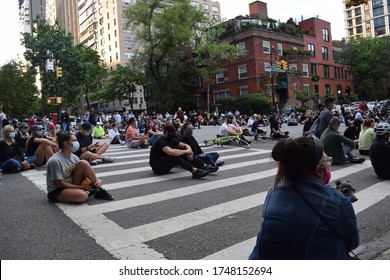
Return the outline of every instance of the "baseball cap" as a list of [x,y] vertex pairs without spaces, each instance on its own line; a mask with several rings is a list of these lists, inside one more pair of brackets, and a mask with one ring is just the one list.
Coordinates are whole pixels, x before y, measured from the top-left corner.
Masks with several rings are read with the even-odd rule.
[[82,129],[87,130],[91,130],[92,129],[92,125],[88,122],[85,122],[81,125]]
[[32,125],[31,131],[38,131],[43,130],[43,127],[40,125],[34,125],[33,127]]

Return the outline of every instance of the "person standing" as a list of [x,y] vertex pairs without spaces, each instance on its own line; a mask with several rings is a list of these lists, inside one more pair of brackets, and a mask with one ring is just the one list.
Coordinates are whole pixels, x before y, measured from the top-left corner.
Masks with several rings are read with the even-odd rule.
[[330,97],[325,99],[325,107],[321,112],[318,118],[318,125],[314,133],[316,137],[320,138],[323,132],[329,125],[329,123],[333,116],[331,111],[334,105],[335,99],[332,97]]
[[61,112],[60,119],[63,132],[67,130],[67,126],[70,120],[70,118],[68,113],[64,108]]
[[318,138],[312,137],[301,137],[294,139],[281,139],[275,145],[272,151],[272,158],[278,162],[278,169],[273,186],[268,191],[263,208],[263,220],[257,238],[256,244],[248,259],[253,260],[333,260],[350,259],[348,252],[355,248],[359,245],[359,235],[356,216],[349,197],[344,196],[341,192],[328,184],[331,177],[331,166],[332,159],[325,153]]

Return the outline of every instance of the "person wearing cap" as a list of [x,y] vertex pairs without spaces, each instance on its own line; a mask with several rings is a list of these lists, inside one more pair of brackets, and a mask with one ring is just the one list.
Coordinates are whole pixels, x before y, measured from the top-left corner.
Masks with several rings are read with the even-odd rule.
[[25,170],[31,169],[35,167],[36,158],[35,156],[27,157],[21,151],[18,144],[14,139],[16,135],[13,125],[5,125],[2,131],[2,140],[0,140],[0,167],[3,173],[16,173]]
[[381,123],[376,126],[374,130],[376,134],[376,137],[373,142],[370,148],[370,152],[369,152],[371,163],[377,176],[383,180],[390,180],[390,147],[389,143],[390,129],[390,124],[386,123]]
[[94,126],[92,134],[95,139],[105,139],[109,137],[105,134],[105,133],[104,129],[102,125],[104,125],[100,122],[97,122],[95,128]]
[[77,141],[81,144],[78,150],[73,153],[80,158],[89,161],[91,165],[96,165],[98,160],[102,160],[103,163],[111,163],[115,161],[115,158],[111,157],[107,157],[103,155],[109,147],[109,143],[106,142],[100,143],[99,142],[93,143],[93,139],[91,135],[92,131],[92,125],[88,122],[84,122],[81,126],[81,130],[75,134]]
[[19,126],[19,128],[16,134],[15,139],[15,140],[18,144],[20,148],[23,153],[26,153],[26,143],[29,137],[30,137],[29,132],[28,133],[29,128],[28,124],[26,122],[22,122]]
[[58,144],[48,139],[44,135],[44,128],[40,125],[34,125],[31,129],[31,135],[26,143],[26,156],[35,156],[37,159],[35,163],[38,167],[46,163],[54,153],[55,150],[58,151]]

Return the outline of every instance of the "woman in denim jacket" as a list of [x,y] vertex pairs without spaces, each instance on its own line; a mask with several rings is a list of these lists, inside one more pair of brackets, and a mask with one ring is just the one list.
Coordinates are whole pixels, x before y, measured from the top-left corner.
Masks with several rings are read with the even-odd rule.
[[[318,138],[300,137],[294,140],[288,139],[283,139],[278,142],[273,149],[272,154],[273,160],[280,162],[274,185],[268,192],[263,208],[263,220],[261,229],[258,235],[256,245],[249,259],[279,259],[300,260],[311,259],[322,260],[349,259],[348,252],[359,245],[359,237],[355,214],[349,198],[345,197],[340,191],[328,185],[330,178],[330,167],[332,159],[323,152],[323,148]],[[318,214],[322,215],[321,219]]]

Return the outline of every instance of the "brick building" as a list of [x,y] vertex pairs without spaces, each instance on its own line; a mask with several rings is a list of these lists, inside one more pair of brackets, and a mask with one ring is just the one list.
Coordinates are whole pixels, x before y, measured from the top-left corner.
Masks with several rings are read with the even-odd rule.
[[[246,50],[246,54],[233,61],[226,61],[221,65],[225,71],[215,74],[215,80],[211,83],[210,105],[218,106],[218,100],[230,96],[234,97],[263,92],[269,96],[271,101],[273,95],[278,106],[282,110],[288,104],[293,107],[299,106],[295,99],[294,89],[315,92],[321,97],[331,92],[341,101],[344,96],[352,92],[348,74],[345,66],[334,61],[333,52],[341,50],[341,46],[334,47],[332,41],[330,23],[317,18],[311,18],[304,20],[297,24],[291,20],[286,23],[278,23],[267,18],[267,4],[259,1],[250,4],[250,18],[238,17],[225,22],[226,31],[221,39]],[[207,96],[204,92],[208,85],[203,83],[202,88],[198,93],[198,106],[206,109],[207,101]],[[275,68],[279,60],[285,60],[288,64],[288,70],[282,73]]]

